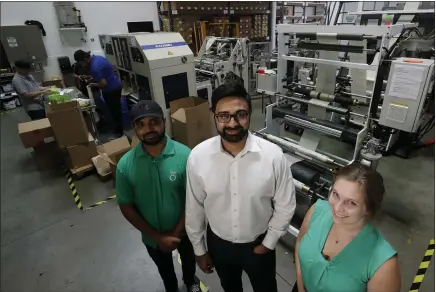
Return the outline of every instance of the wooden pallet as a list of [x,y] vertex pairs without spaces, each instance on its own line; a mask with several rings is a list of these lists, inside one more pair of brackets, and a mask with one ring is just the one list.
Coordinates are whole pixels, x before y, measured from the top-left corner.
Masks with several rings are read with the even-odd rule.
[[95,170],[95,168],[93,164],[91,164],[78,168],[74,169],[70,169],[72,175],[74,179],[82,179],[84,176],[89,174]]

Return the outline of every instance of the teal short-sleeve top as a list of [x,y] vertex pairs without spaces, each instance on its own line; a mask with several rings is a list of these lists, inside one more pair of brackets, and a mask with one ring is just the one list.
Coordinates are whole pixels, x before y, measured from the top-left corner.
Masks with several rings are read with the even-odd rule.
[[326,260],[322,253],[325,243],[333,223],[333,216],[328,201],[318,200],[314,207],[307,232],[300,241],[298,252],[301,271],[305,288],[307,292],[357,292],[366,291],[368,282],[373,276],[379,267],[389,259],[394,256],[396,252],[375,227],[369,223],[356,236],[339,254],[330,261]]

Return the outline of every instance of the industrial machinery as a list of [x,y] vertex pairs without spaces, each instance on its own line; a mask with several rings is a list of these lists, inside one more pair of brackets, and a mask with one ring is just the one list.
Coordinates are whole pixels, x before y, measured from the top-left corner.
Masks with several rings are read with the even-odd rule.
[[204,41],[199,51],[198,55],[194,60],[197,77],[206,78],[210,79],[214,89],[215,88],[229,81],[240,80],[248,90],[250,86],[249,71],[249,42],[248,38],[214,37],[207,37]]
[[[386,26],[353,26],[351,33],[348,27],[342,26],[277,25],[278,53],[277,86],[270,95],[276,100],[266,107],[266,119],[265,128],[255,133],[280,146],[284,151],[290,162],[297,194],[297,210],[288,232],[298,235],[298,229],[307,210],[317,199],[326,199],[329,193],[333,176],[338,169],[351,163],[362,163],[375,169],[379,161],[395,143],[395,136],[402,132],[413,136],[420,135],[434,124],[434,115],[428,112],[434,98],[434,60],[409,58],[388,59],[396,43],[390,45],[391,36],[401,36],[415,29],[416,23]],[[370,50],[380,55],[378,61],[367,60],[367,54]],[[367,75],[369,71],[375,72],[375,81],[367,83]],[[378,45],[374,50],[366,48],[369,41],[375,41]],[[368,90],[369,83],[372,87]]]
[[171,32],[162,32],[160,33],[138,33],[107,35],[99,38],[103,44],[105,54],[107,58],[118,70],[121,79],[123,83],[123,88],[130,88],[131,95],[136,97],[137,100],[155,100],[164,109],[168,109],[164,112],[167,117],[167,122],[166,129],[171,134],[171,125],[169,117],[169,103],[180,98],[197,95],[193,53],[180,34]]
[[212,103],[212,101],[211,103],[212,91],[212,83],[210,79],[203,76],[197,76],[196,81],[197,97],[204,98],[202,99],[208,100],[210,107]]
[[271,42],[249,42],[249,72],[250,86],[247,90],[250,95],[258,95],[257,89],[258,85],[257,87],[258,82],[256,73],[259,68],[276,68],[277,66],[274,59],[272,59],[271,46]]

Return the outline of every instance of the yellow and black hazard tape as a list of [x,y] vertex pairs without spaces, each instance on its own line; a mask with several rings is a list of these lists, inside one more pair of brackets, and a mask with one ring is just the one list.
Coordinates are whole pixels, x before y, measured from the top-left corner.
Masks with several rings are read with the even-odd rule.
[[74,184],[71,172],[66,168],[65,171],[65,175],[67,179],[68,184],[73,196],[75,203],[76,204],[78,209],[82,211],[85,210],[87,211],[92,209],[97,206],[99,206],[107,202],[116,198],[115,194],[101,201],[95,203],[85,208],[83,206],[81,201],[77,190]]
[[74,199],[75,203],[79,209],[83,211],[83,207],[78,193],[73,181],[71,173],[68,169],[65,169],[65,175]]
[[107,198],[92,205],[91,205],[84,209],[86,210],[90,210],[95,207],[99,206],[107,202],[116,198],[116,194],[113,195]]
[[[196,280],[199,284],[202,292],[208,292],[209,290],[209,288],[204,285],[203,282],[201,282],[196,276]],[[181,265],[182,264],[180,254],[178,254],[178,263]]]
[[430,264],[430,262],[435,250],[435,241],[436,240],[432,239],[429,244],[418,270],[411,286],[409,292],[418,292],[421,284],[424,278],[426,272]]
[[20,108],[13,109],[11,110],[1,111],[0,114],[2,115],[16,112],[21,111],[24,109],[20,107]]

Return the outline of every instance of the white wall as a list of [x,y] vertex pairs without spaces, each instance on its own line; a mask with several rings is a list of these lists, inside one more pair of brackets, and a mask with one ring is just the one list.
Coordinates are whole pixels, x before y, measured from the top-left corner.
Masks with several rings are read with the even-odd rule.
[[[100,46],[98,35],[109,33],[128,33],[127,22],[134,21],[153,21],[155,30],[159,30],[159,23],[156,2],[75,2],[75,6],[81,11],[82,20],[87,27],[88,32],[84,35],[79,31],[58,31],[59,25],[53,2],[1,2],[1,25],[24,25],[25,20],[36,20],[42,23],[47,35],[43,38],[48,56],[47,64],[45,68],[44,80],[50,80],[55,76],[61,76],[59,66],[57,61],[57,57],[62,56],[69,56],[72,63],[74,63],[73,54],[78,49],[88,50],[95,54],[103,55]],[[82,36],[85,36],[86,43],[81,40]],[[93,37],[94,41],[90,41]]]

